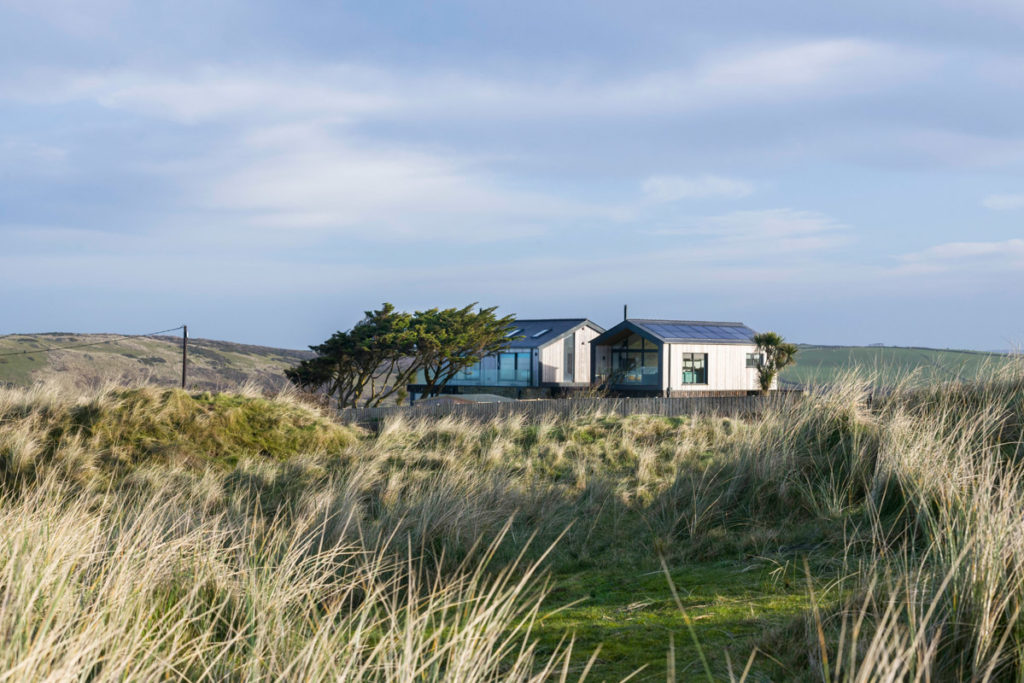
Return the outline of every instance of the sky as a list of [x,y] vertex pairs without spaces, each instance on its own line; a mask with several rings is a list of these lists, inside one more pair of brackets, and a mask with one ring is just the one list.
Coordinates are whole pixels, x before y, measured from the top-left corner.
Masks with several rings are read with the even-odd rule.
[[764,0],[375,2],[236,0],[0,0],[0,334],[50,331],[144,333],[188,323],[190,336],[293,348],[316,344],[386,301],[408,311],[476,303],[523,317],[587,317],[608,328],[621,319],[624,303],[633,317],[739,321],[797,342],[1006,349],[1024,346],[1024,6],[1016,0],[865,0],[855,3]]

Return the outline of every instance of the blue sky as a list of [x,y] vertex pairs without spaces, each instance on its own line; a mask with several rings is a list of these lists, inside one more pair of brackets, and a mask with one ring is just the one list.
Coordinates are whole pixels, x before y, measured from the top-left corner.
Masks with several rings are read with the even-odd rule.
[[320,341],[386,300],[408,310],[479,302],[527,317],[588,317],[610,326],[626,302],[634,316],[740,321],[805,343],[875,343],[1004,350],[1024,342],[1024,4],[1007,0],[829,3],[803,2],[310,2],[151,0],[0,0],[0,327],[0,331],[148,332],[186,322],[194,336],[298,348]]

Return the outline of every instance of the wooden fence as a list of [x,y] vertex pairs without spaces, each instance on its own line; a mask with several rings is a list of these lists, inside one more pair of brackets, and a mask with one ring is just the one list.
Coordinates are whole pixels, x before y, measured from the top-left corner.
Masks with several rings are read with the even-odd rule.
[[700,397],[598,398],[550,399],[488,403],[436,404],[421,406],[394,406],[344,410],[339,413],[340,420],[367,425],[374,425],[397,415],[412,419],[424,417],[464,417],[483,421],[510,416],[523,416],[531,422],[548,416],[567,417],[589,413],[614,414],[621,416],[642,414],[674,417],[697,415],[745,416],[759,414],[768,407],[800,400],[801,396],[798,392],[782,392],[766,396]]

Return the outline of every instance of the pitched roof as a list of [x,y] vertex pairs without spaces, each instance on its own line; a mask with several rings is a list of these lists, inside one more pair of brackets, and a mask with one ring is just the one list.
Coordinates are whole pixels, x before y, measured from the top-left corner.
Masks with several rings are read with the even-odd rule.
[[516,331],[514,335],[523,337],[509,344],[511,348],[536,348],[557,340],[583,324],[588,324],[603,333],[604,329],[585,318],[571,318],[569,319],[517,319],[513,324],[511,330]]
[[605,342],[625,329],[639,330],[664,343],[720,343],[743,344],[753,343],[753,336],[757,333],[742,323],[732,322],[694,321],[641,319],[631,319],[621,322],[593,341],[597,343]]

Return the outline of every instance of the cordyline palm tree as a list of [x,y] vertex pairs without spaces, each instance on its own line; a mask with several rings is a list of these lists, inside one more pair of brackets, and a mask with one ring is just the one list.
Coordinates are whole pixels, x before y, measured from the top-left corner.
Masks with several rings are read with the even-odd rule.
[[795,363],[795,357],[798,349],[796,345],[785,341],[783,337],[775,332],[769,331],[756,334],[753,339],[762,357],[758,367],[758,383],[763,394],[768,394],[775,378],[782,369]]

